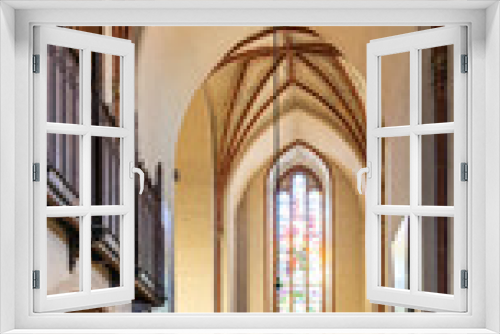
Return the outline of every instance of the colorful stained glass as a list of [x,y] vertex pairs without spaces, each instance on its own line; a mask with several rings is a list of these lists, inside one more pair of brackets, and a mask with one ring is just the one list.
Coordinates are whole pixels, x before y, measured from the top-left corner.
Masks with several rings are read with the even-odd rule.
[[323,303],[323,253],[323,240],[322,193],[317,189],[310,186],[313,182],[310,175],[302,173],[296,173],[289,176],[290,180],[282,183],[288,185],[287,191],[280,191],[277,195],[277,210],[278,214],[276,227],[277,245],[277,302],[279,312],[321,312]]

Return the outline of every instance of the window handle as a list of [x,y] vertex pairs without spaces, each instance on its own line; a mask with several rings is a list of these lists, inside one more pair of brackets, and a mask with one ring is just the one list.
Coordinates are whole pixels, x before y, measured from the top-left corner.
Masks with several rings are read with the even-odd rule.
[[134,173],[136,173],[139,175],[140,179],[140,189],[139,194],[142,194],[144,189],[144,172],[140,169],[133,166],[133,162],[130,162],[129,165],[129,175],[132,180],[134,177]]
[[371,162],[367,162],[367,167],[363,168],[360,169],[357,173],[357,187],[359,194],[361,194],[363,193],[361,187],[362,179],[362,175],[366,173],[367,174],[367,178],[371,178]]

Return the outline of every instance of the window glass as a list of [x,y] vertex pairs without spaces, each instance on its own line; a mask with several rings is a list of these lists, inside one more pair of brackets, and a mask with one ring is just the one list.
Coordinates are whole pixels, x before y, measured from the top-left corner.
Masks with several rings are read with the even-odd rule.
[[421,185],[422,197],[421,201],[422,205],[450,206],[454,205],[454,134],[437,134],[435,135],[425,135],[421,137],[421,169],[422,181]]
[[121,195],[120,191],[121,183],[121,142],[120,138],[104,137],[92,137],[91,141],[92,153],[92,205],[117,205],[121,204]]
[[276,311],[301,313],[306,312],[324,312],[324,272],[325,268],[324,251],[325,245],[323,219],[323,205],[322,194],[317,187],[312,186],[316,184],[311,175],[303,173],[293,173],[280,180],[280,185],[287,187],[286,191],[279,191],[277,198],[277,203],[278,218],[276,227],[278,232],[277,248],[278,252],[276,274],[277,299]]
[[421,124],[434,123],[453,122],[454,118],[453,105],[454,100],[453,96],[454,92],[454,71],[453,67],[454,61],[453,57],[454,45],[443,46],[421,50],[421,67],[422,71],[421,88]]
[[[92,265],[93,269],[92,276],[92,290],[116,287],[120,287],[120,279],[121,265],[120,258],[121,220],[121,216],[94,216],[91,218],[92,248]],[[97,268],[106,268],[107,270],[100,270]]]
[[47,134],[47,206],[73,206],[80,205],[80,136],[61,134]]
[[381,276],[380,278],[381,286],[407,290],[410,288],[409,284],[410,280],[409,271],[409,249],[410,245],[409,240],[409,216],[381,216],[381,227],[380,231],[381,235]]
[[381,205],[410,205],[410,137],[391,137],[389,138],[381,138]]
[[121,57],[113,55],[92,52],[92,108],[91,125],[105,126],[120,127],[121,99]]
[[421,250],[422,261],[421,266],[422,270],[421,277],[421,291],[431,292],[445,294],[454,294],[454,289],[453,283],[454,277],[454,255],[453,251],[454,247],[453,228],[454,226],[452,217],[421,217]]
[[52,45],[47,45],[47,83],[48,87],[54,87],[47,95],[47,121],[49,122],[81,124],[80,107],[80,50]]
[[81,291],[80,286],[80,264],[81,266],[80,246],[81,221],[79,217],[50,217],[46,219],[47,227],[47,260],[48,265],[47,286],[47,294],[52,295],[75,292]]
[[384,127],[410,125],[410,52],[405,52],[380,57],[381,75],[381,88],[380,92],[381,108],[381,126]]

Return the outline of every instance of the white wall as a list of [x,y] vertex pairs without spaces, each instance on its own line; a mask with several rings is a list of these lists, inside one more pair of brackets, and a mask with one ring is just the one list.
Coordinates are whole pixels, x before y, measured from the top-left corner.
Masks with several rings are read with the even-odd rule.
[[0,333],[14,328],[14,294],[15,278],[14,257],[9,250],[13,249],[15,218],[14,213],[15,205],[14,200],[15,182],[15,150],[13,145],[15,122],[14,103],[15,87],[14,78],[15,60],[14,56],[15,42],[15,11],[9,6],[4,3],[0,3],[0,118],[0,274]]
[[[500,134],[499,127],[500,123],[499,110],[500,106],[499,89],[500,66],[499,62],[500,52],[500,12],[498,3],[488,7],[486,25],[487,32],[486,45],[486,67],[491,75],[486,78],[486,100],[486,135],[488,139],[486,161],[484,172],[489,176],[486,185],[486,216],[490,223],[486,225],[486,256],[488,265],[486,267],[486,328],[500,333],[500,247],[498,241],[500,230],[500,208],[499,204],[500,198],[500,177],[499,173],[500,159]],[[475,161],[471,168],[483,168],[479,163]]]

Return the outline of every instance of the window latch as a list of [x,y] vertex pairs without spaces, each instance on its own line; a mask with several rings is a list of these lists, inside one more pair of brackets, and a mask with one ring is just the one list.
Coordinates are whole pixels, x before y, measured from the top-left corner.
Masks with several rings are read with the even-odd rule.
[[132,180],[134,177],[134,173],[136,173],[139,175],[140,179],[140,189],[139,194],[142,194],[144,189],[144,173],[141,169],[134,167],[133,162],[130,162],[129,165],[129,176]]
[[368,179],[371,178],[372,173],[371,172],[371,162],[367,162],[367,167],[363,168],[360,169],[357,173],[357,187],[359,194],[362,194],[361,184],[362,182],[362,175],[366,173]]

